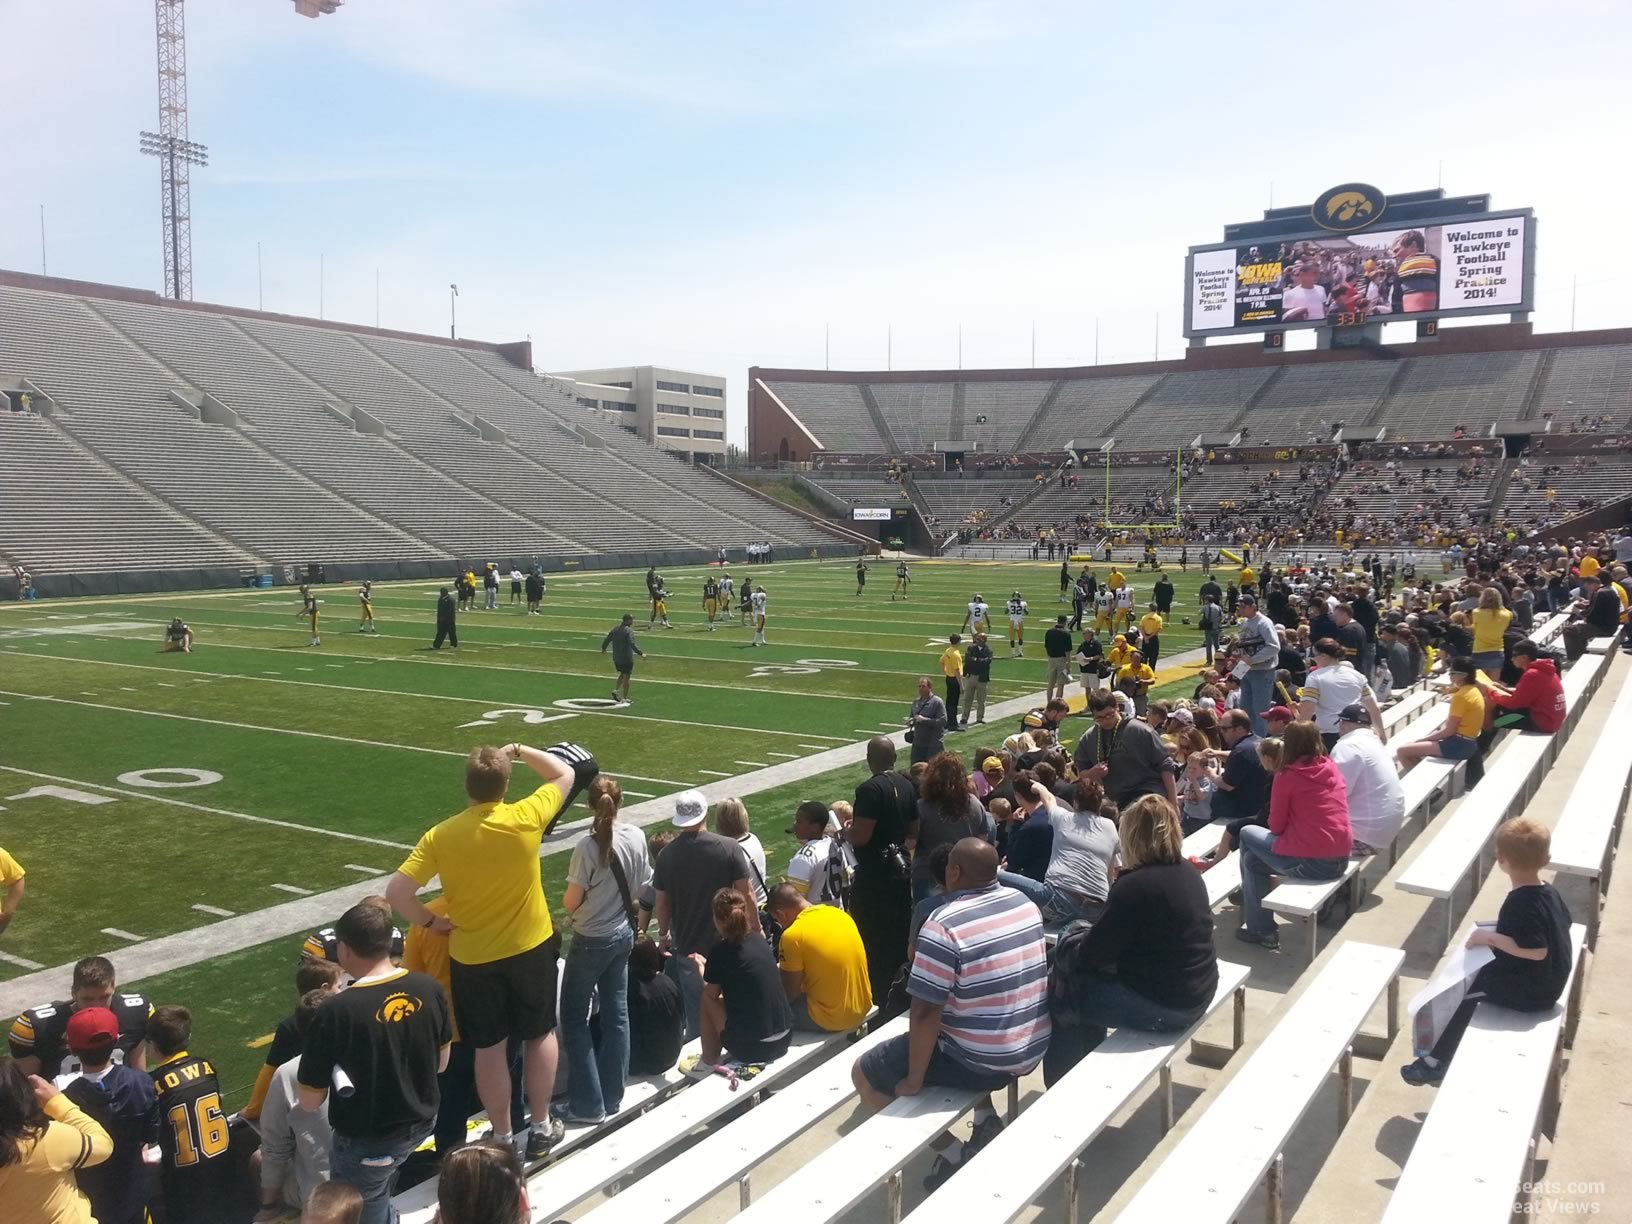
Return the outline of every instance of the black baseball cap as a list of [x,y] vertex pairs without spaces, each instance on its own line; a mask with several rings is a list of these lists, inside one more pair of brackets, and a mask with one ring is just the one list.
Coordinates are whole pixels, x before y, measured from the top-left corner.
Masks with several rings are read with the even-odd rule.
[[1360,726],[1371,726],[1372,720],[1369,712],[1362,704],[1354,703],[1344,707],[1338,714],[1338,721],[1350,723]]

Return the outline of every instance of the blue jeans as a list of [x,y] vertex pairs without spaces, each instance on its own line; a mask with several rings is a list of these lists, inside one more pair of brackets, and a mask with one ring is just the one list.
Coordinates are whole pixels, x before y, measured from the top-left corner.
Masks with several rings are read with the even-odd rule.
[[1261,670],[1250,670],[1241,678],[1241,696],[1240,707],[1249,714],[1253,733],[1261,737],[1269,733],[1262,714],[1271,707],[1275,670],[1266,668]]
[[1074,895],[1047,883],[1036,881],[1023,875],[1006,871],[998,871],[999,882],[1022,893],[1036,904],[1046,925],[1062,925],[1081,919],[1092,921],[1097,919],[1103,911],[1103,903],[1081,905]]
[[1276,925],[1273,915],[1262,907],[1262,900],[1271,887],[1271,876],[1318,881],[1339,878],[1347,868],[1348,858],[1306,858],[1285,856],[1274,851],[1278,837],[1266,827],[1251,825],[1240,829],[1239,842],[1242,883],[1244,925],[1251,934],[1264,935],[1273,933]]
[[[570,1069],[569,1104],[572,1114],[585,1120],[616,1112],[620,1106],[629,1062],[628,959],[635,937],[627,927],[617,935],[598,937],[575,935],[567,953],[561,991],[560,1034]],[[599,993],[601,1038],[599,1050],[592,1043],[588,1024],[592,993]]]
[[1204,646],[1206,653],[1206,661],[1209,665],[1213,663],[1216,651],[1219,645],[1219,629],[1203,627]]
[[358,1190],[364,1201],[358,1224],[395,1224],[399,1217],[390,1200],[391,1190],[399,1169],[408,1156],[433,1132],[433,1121],[426,1121],[404,1138],[389,1140],[349,1137],[337,1132],[333,1134],[331,1150],[331,1180],[351,1185]]
[[700,1009],[703,990],[703,981],[694,964],[686,957],[680,955],[676,952],[669,955],[665,962],[664,971],[680,988],[686,1012],[687,1023],[686,1038],[688,1042],[700,1036]]
[[1125,1027],[1156,1033],[1181,1031],[1198,1021],[1206,1008],[1198,1007],[1184,1011],[1166,1007],[1144,997],[1113,976],[1094,974],[1088,978],[1089,989],[1070,1001],[1070,1017],[1055,1014],[1053,1031],[1044,1061],[1045,1084],[1051,1087],[1083,1057],[1103,1042],[1107,1029]]

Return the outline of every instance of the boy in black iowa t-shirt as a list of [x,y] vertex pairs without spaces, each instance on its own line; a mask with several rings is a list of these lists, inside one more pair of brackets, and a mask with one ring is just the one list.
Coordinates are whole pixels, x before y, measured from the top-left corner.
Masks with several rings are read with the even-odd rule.
[[449,1004],[439,984],[429,976],[396,968],[391,961],[391,917],[376,905],[365,902],[349,908],[336,924],[341,967],[356,980],[350,988],[331,996],[319,1010],[306,1037],[297,1078],[303,1108],[316,1110],[327,1096],[337,1069],[356,1087],[349,1096],[337,1091],[328,1105],[333,1135],[331,1178],[354,1185],[364,1197],[362,1224],[384,1224],[390,1217],[389,1195],[399,1166],[432,1131],[439,1104],[437,1074],[446,1067],[452,1035]]
[[1469,938],[1467,947],[1490,946],[1496,958],[1478,971],[1430,1054],[1400,1069],[1403,1079],[1414,1086],[1439,1084],[1480,1001],[1531,1013],[1549,1010],[1558,1002],[1570,977],[1572,962],[1569,913],[1557,889],[1541,881],[1538,873],[1550,860],[1550,832],[1531,819],[1515,818],[1500,826],[1496,839],[1498,864],[1509,876],[1514,886],[1502,903],[1495,930],[1476,929]]

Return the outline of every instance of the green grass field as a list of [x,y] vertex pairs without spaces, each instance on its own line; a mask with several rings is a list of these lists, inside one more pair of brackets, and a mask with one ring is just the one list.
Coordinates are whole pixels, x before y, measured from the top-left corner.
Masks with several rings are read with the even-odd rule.
[[[9,980],[98,951],[120,964],[120,950],[391,872],[426,827],[463,806],[460,759],[478,743],[578,741],[590,748],[635,804],[900,729],[919,674],[937,674],[936,659],[977,589],[998,611],[1009,591],[1020,588],[1031,604],[1028,657],[1012,661],[997,640],[991,703],[1042,691],[1041,635],[1059,609],[1057,565],[915,562],[910,600],[891,602],[894,562],[874,562],[861,599],[849,564],[796,562],[732,570],[768,589],[768,648],[751,648],[751,631],[734,618],[710,634],[701,615],[702,568],[667,571],[673,630],[647,629],[641,572],[552,574],[542,617],[526,617],[503,585],[500,611],[460,615],[460,650],[430,652],[436,582],[375,587],[379,634],[359,635],[354,585],[323,587],[322,646],[309,648],[295,593],[287,589],[29,603],[0,607],[0,841],[30,872],[22,913],[0,941],[0,993]],[[196,1013],[196,1048],[213,1056],[238,1106],[263,1055],[254,1044],[291,1005],[300,933],[226,951],[149,979],[121,976],[157,1001],[186,1003]],[[745,796],[774,878],[793,849],[784,831],[799,800],[847,798],[865,769],[854,766]],[[632,706],[610,709],[611,668],[599,642],[623,612],[633,612],[646,658],[636,670]],[[1167,658],[1199,644],[1199,633],[1179,620],[1194,613],[1199,573],[1173,574],[1178,603],[1163,642]],[[159,654],[160,629],[173,615],[185,618],[199,637],[192,655]],[[971,750],[1013,730],[1008,722],[949,737],[949,747]],[[542,860],[546,895],[558,903],[567,857],[557,853]],[[8,1011],[67,994],[67,972],[50,984]],[[1152,579],[1129,573],[1144,596]]]

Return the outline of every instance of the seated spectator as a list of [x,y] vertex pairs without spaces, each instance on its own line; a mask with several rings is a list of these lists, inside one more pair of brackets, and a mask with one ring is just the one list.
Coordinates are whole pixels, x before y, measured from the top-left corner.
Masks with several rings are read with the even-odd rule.
[[1125,1026],[1153,1032],[1171,1032],[1194,1025],[1211,1001],[1218,984],[1212,918],[1202,877],[1183,857],[1183,836],[1174,807],[1160,796],[1145,796],[1123,811],[1118,836],[1122,865],[1099,918],[1085,933],[1074,927],[1058,943],[1048,993],[1054,1033],[1044,1062],[1045,1080],[1050,1086],[1105,1039],[1107,1028]]
[[1566,703],[1561,680],[1553,659],[1542,657],[1539,649],[1533,641],[1521,640],[1511,647],[1511,660],[1520,673],[1517,685],[1510,689],[1493,682],[1480,685],[1484,695],[1498,710],[1493,726],[1497,728],[1513,727],[1522,730],[1553,734],[1563,727],[1566,714]]
[[820,801],[804,801],[796,810],[793,828],[789,830],[799,844],[788,865],[787,880],[813,904],[847,906],[850,874],[836,814]]
[[1572,970],[1571,921],[1567,907],[1554,886],[1543,881],[1538,873],[1550,862],[1550,834],[1545,826],[1522,816],[1501,825],[1496,838],[1497,865],[1509,876],[1512,887],[1502,904],[1494,930],[1478,926],[1467,939],[1467,948],[1490,947],[1495,958],[1476,973],[1463,999],[1436,1040],[1432,1050],[1401,1069],[1402,1079],[1414,1086],[1439,1084],[1480,1001],[1527,1012],[1548,1011],[1558,1003]]
[[[259,1119],[262,1107],[276,1071],[286,1062],[300,1054],[303,1042],[303,1029],[297,1021],[298,1004],[310,991],[319,990],[328,993],[340,988],[345,976],[336,961],[316,959],[304,954],[294,974],[297,1008],[278,1022],[265,1061],[260,1069],[249,1101],[241,1112],[241,1116],[252,1121]],[[441,939],[445,948],[446,936],[442,934]]]
[[1075,783],[1072,808],[1062,807],[1033,780],[1018,787],[1021,804],[1032,804],[1052,828],[1049,857],[1041,880],[1001,870],[998,874],[999,883],[1021,892],[1037,905],[1046,925],[1061,925],[1080,920],[1096,921],[1102,910],[1109,885],[1110,865],[1117,848],[1117,827],[1098,813],[1105,796],[1100,784],[1083,777]]
[[684,1002],[679,987],[663,970],[663,957],[655,941],[643,937],[635,943],[629,958],[629,991],[628,1004],[630,1035],[629,1074],[634,1075],[663,1075],[675,1066],[685,1042],[686,1018]]
[[308,1198],[300,1218],[300,1224],[361,1224],[364,1202],[359,1190],[346,1183],[330,1181],[317,1186]]
[[[298,1075],[300,1055],[298,1051],[275,1070],[260,1118],[260,1210],[255,1217],[257,1224],[282,1218],[290,1208],[299,1210],[317,1186],[329,1180],[333,1134],[329,1125],[327,1101],[311,1112],[299,1107]],[[292,1015],[294,1033],[303,1044],[312,1020],[330,992],[318,987],[304,995]],[[467,1119],[460,1118],[461,1129]]]
[[773,886],[767,909],[784,929],[780,942],[780,972],[795,1031],[843,1032],[855,1029],[871,1009],[872,1001],[865,949],[853,919],[841,909],[828,904],[813,904],[790,880]]
[[736,889],[720,888],[713,897],[712,910],[717,939],[706,957],[694,954],[692,959],[704,984],[701,1012],[701,1057],[693,1071],[706,1075],[728,1055],[732,1061],[748,1064],[771,1062],[786,1052],[791,1036],[791,1016],[769,943],[750,927],[745,898]]
[[[946,879],[948,897],[919,930],[908,982],[911,1003],[910,1032],[875,1046],[855,1062],[851,1077],[864,1103],[876,1111],[898,1097],[918,1095],[927,1085],[969,1089],[986,1094],[1002,1090],[1037,1066],[1047,1047],[1051,1027],[1047,1007],[1047,950],[1038,909],[1025,896],[997,882],[997,852],[987,841],[973,837],[960,840],[950,852]],[[928,1190],[938,1186],[1003,1128],[988,1095],[975,1106],[973,1134],[967,1144],[942,1149],[925,1183]],[[991,968],[1001,953],[1001,971]]]
[[66,1036],[69,1050],[79,1060],[80,1072],[62,1077],[60,1084],[66,1097],[106,1130],[113,1141],[113,1155],[105,1162],[80,1169],[76,1175],[77,1184],[89,1201],[98,1224],[146,1224],[149,1182],[142,1160],[143,1146],[158,1142],[160,1121],[152,1078],[147,1073],[112,1061],[119,1037],[117,1019],[108,1008],[87,1008],[76,1011],[67,1024]]
[[1278,950],[1279,942],[1274,915],[1261,906],[1271,886],[1271,876],[1312,880],[1329,880],[1342,876],[1352,849],[1345,783],[1335,764],[1326,756],[1320,734],[1314,722],[1293,722],[1282,738],[1284,757],[1271,794],[1268,827],[1248,826],[1240,830],[1243,926],[1237,931],[1238,939]]
[[1260,758],[1259,747],[1262,741],[1253,733],[1250,718],[1245,711],[1233,710],[1225,713],[1221,722],[1221,734],[1226,747],[1213,753],[1214,757],[1225,761],[1212,802],[1213,819],[1227,821],[1226,830],[1218,851],[1220,857],[1228,854],[1241,829],[1252,824],[1262,824],[1267,817],[1270,788],[1270,775]]
[[531,1219],[524,1170],[512,1146],[488,1139],[454,1153],[444,1162],[438,1184],[438,1209],[432,1224],[526,1224]]
[[937,845],[954,843],[966,837],[979,837],[990,842],[995,839],[995,826],[989,814],[972,792],[960,757],[955,752],[941,752],[931,760],[918,789],[919,797],[917,802],[918,836],[912,863],[912,894],[915,902],[927,895],[930,887],[928,856]]
[[1613,586],[1605,583],[1599,574],[1589,577],[1583,574],[1581,583],[1582,597],[1576,601],[1571,610],[1576,617],[1588,626],[1592,637],[1608,636],[1615,633],[1620,624],[1622,606]]
[[75,1183],[76,1172],[107,1161],[113,1153],[113,1140],[104,1128],[88,1116],[49,1081],[25,1073],[17,1058],[0,1059],[0,1219],[30,1224],[96,1224],[90,1205]]
[[1217,789],[1217,781],[1212,771],[1210,757],[1205,751],[1187,751],[1185,758],[1185,774],[1178,780],[1182,812],[1182,829],[1186,836],[1213,821],[1212,801]]
[[1403,824],[1405,815],[1405,796],[1396,765],[1372,729],[1370,712],[1356,703],[1340,712],[1338,722],[1339,739],[1330,754],[1346,784],[1350,826],[1354,839],[1353,856],[1365,856],[1379,853],[1391,845]]
[[1038,783],[1035,775],[1023,771],[1016,776],[1014,784],[1014,817],[1007,830],[1003,860],[1006,874],[1023,877],[1039,883],[1046,872],[1051,854],[1054,833],[1050,813],[1054,798],[1051,791]]
[[1453,686],[1446,721],[1440,728],[1422,739],[1398,746],[1395,754],[1403,766],[1431,756],[1445,759],[1470,761],[1479,754],[1479,737],[1484,731],[1486,701],[1477,680],[1478,669],[1470,657],[1462,655],[1452,658],[1449,664],[1449,677]]

